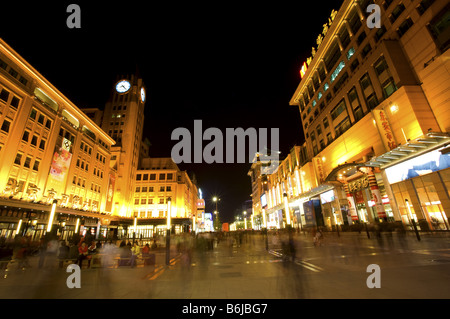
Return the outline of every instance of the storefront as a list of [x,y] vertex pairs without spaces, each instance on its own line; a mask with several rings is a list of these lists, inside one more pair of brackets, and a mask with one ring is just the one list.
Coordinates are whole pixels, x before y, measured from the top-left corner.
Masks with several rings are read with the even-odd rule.
[[412,224],[411,220],[414,219],[419,225],[421,229],[444,230],[450,230],[448,219],[450,212],[450,158],[449,147],[440,147],[440,148],[430,151],[395,165],[389,167],[385,170],[401,216],[402,222],[408,226]]

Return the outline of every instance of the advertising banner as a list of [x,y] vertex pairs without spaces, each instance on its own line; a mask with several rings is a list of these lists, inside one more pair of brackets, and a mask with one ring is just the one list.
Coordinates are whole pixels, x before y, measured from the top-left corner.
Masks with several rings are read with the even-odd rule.
[[69,143],[71,142],[63,138],[63,146],[56,150],[53,156],[52,163],[50,169],[49,177],[47,183],[46,190],[53,190],[60,194],[64,193],[64,191],[72,158],[72,154],[69,152],[70,146],[66,147],[67,142]]
[[115,177],[113,174],[109,174],[109,180],[108,185],[106,202],[105,211],[112,213],[112,206],[114,193],[115,181]]

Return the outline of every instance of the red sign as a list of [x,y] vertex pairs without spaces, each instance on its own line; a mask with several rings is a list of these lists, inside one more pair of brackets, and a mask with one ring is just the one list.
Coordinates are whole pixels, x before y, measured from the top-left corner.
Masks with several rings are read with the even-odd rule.
[[307,64],[305,63],[307,62],[304,62],[300,71],[301,78],[303,78],[305,75],[308,68]]

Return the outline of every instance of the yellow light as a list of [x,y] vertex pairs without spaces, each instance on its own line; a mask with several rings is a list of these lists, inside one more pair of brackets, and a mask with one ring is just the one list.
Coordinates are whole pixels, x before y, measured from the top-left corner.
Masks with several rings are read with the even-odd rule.
[[167,229],[170,230],[171,226],[171,200],[169,197],[167,204],[168,204],[167,221]]
[[78,232],[78,231],[80,220],[81,219],[77,218],[75,229],[75,234],[79,233]]
[[291,223],[290,216],[290,212],[288,202],[287,196],[284,196],[284,200],[285,206],[286,217],[287,225],[290,225]]
[[393,114],[397,112],[399,109],[398,105],[394,104],[390,106],[390,110],[392,114],[393,112]]
[[264,228],[267,228],[266,215],[265,209],[262,209],[263,221]]
[[22,223],[22,219],[20,219],[18,225],[16,232],[19,233]]
[[322,157],[322,162],[325,162],[326,158],[324,157]]
[[57,201],[55,200],[54,199],[52,206],[51,212],[50,214],[48,223],[47,228],[47,232],[50,232],[52,227],[54,217],[56,208]]

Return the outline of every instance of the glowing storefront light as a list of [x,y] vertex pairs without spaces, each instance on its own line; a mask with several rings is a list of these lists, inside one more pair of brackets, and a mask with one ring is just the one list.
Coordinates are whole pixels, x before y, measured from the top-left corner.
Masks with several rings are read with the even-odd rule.
[[290,215],[290,211],[288,201],[287,194],[284,194],[284,203],[286,215],[286,221],[287,225],[290,225],[291,223]]
[[415,177],[425,175],[436,171],[445,169],[450,167],[450,154],[441,154],[440,149],[419,156],[406,161],[396,165],[390,167],[386,169],[386,175],[388,179],[389,183],[393,184],[402,181]]
[[52,227],[54,217],[56,208],[57,200],[54,200],[52,206],[51,211],[48,222],[47,228],[47,232],[50,232]]
[[339,73],[343,70],[345,66],[345,62],[343,61],[341,61],[332,74],[330,78],[330,82],[333,83],[336,78],[338,77]]
[[22,223],[22,219],[20,219],[17,227],[16,233],[18,234],[20,230]]

